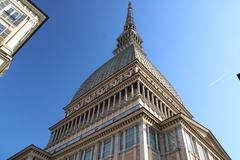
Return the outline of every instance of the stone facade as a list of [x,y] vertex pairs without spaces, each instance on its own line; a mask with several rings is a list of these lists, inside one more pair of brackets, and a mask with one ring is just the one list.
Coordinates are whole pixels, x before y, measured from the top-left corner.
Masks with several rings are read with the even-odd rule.
[[35,31],[46,21],[47,17],[44,13],[39,10],[33,3],[27,0],[0,0],[0,76],[8,69],[11,62],[13,58],[16,53],[20,48]]
[[137,33],[133,18],[131,2],[129,4],[127,18],[123,32],[117,40],[118,44],[114,52],[114,57],[97,70],[82,84],[70,103],[64,108],[65,112],[65,118],[50,128],[51,134],[49,142],[44,150],[31,146],[11,157],[10,160],[91,160],[230,160],[230,158],[209,130],[192,119],[192,117],[171,85],[157,69],[147,58],[146,54],[143,50],[142,45],[143,41]]

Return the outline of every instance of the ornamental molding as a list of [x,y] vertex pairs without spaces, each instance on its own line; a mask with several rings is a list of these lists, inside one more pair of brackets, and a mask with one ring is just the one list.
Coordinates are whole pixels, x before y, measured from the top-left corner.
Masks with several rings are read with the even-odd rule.
[[122,101],[122,103],[116,106],[115,107],[114,109],[104,115],[105,116],[101,118],[91,122],[85,125],[74,131],[73,131],[67,135],[63,137],[55,142],[48,145],[47,148],[50,148],[66,140],[66,141],[70,141],[71,139],[69,138],[73,137],[82,130],[84,130],[92,126],[93,124],[98,122],[102,120],[102,119],[107,117],[108,116],[117,112],[126,106],[130,105],[130,104],[135,102],[135,101],[141,97],[137,96],[134,96],[136,97],[131,98],[130,97],[128,101]]
[[[139,120],[143,118],[143,115],[146,114],[142,112],[142,109],[139,109],[138,111],[125,117],[122,119],[114,123],[101,131],[93,133],[93,135],[91,135],[81,140],[75,144],[75,143],[53,154],[54,158],[56,159],[61,157],[70,152],[81,149],[93,144],[93,143],[105,138],[107,136],[116,132],[116,133],[127,126],[134,124],[132,123],[137,123]],[[133,117],[130,117],[131,116]]]
[[[91,89],[92,92],[90,92],[85,96],[84,96],[75,104],[68,106],[67,106],[65,114],[66,117],[70,115],[74,112],[78,110],[84,106],[91,102],[97,98],[101,96],[105,93],[112,89],[119,84],[133,76],[134,74],[138,73],[139,69],[134,66],[135,67],[129,66],[126,71],[123,70],[120,75],[115,75],[111,76],[114,78],[108,80],[105,84],[99,85],[98,89]],[[129,68],[130,67],[132,68]],[[123,72],[125,73],[122,73]]]
[[187,121],[183,119],[181,122],[182,122],[184,130],[190,130],[190,133],[191,131],[196,138],[197,136],[198,141],[199,141],[209,148],[210,150],[223,159],[227,159],[225,155],[221,154],[222,151],[219,151],[219,149],[221,150],[218,144],[217,145],[215,141],[214,144],[216,144],[218,149],[217,149],[211,145],[210,145],[208,141],[195,130]]
[[[184,117],[186,116],[182,114],[179,114],[177,115],[162,122],[161,122],[160,126],[160,130],[162,131],[166,131],[167,130],[174,125],[175,125],[179,124],[183,129],[191,132],[193,136],[194,134],[194,136],[199,139],[197,140],[201,142],[206,146],[212,151],[220,157],[224,159],[226,159],[221,153],[221,151],[217,151],[214,147],[207,142],[205,138],[200,135],[192,126],[192,124],[191,126]],[[220,146],[218,145],[217,145],[218,147]]]
[[149,90],[150,88],[150,91],[154,93],[155,97],[156,96],[164,102],[167,106],[171,108],[171,110],[175,111],[177,113],[181,112],[180,106],[179,108],[175,103],[171,103],[169,100],[169,99],[168,95],[167,97],[163,90],[161,90],[158,86],[158,90],[157,87],[154,86],[153,82],[147,80],[144,76],[140,76],[140,80]]
[[189,113],[182,104],[180,104],[178,105],[175,100],[172,99],[172,95],[165,89],[164,90],[164,86],[163,86],[151,78],[149,77],[152,77],[147,74],[149,73],[144,72],[144,68],[143,70],[141,66],[138,67],[141,68],[139,72],[141,74],[140,78],[142,82],[143,83],[153,92],[161,99],[163,99],[166,104],[168,104],[169,107],[176,112],[176,113],[186,111],[184,112]]
[[[177,108],[180,110],[183,110],[190,115],[191,115],[184,106],[183,103],[180,102],[167,87],[166,84],[162,83],[160,79],[158,78],[152,73],[147,68],[143,63],[138,60],[137,60],[139,63],[140,72],[143,76],[145,78],[161,93],[162,93],[165,98]],[[152,76],[153,75],[155,76]]]

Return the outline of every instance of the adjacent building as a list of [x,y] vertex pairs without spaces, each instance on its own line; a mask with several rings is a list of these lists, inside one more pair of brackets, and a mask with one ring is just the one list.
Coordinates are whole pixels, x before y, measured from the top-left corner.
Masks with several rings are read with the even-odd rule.
[[50,128],[51,134],[48,145],[43,150],[33,145],[28,147],[8,159],[11,160],[229,160],[231,159],[209,129],[206,128],[194,120],[191,114],[185,107],[177,93],[169,82],[149,60],[142,46],[143,41],[138,33],[134,22],[131,3],[129,3],[127,17],[122,34],[117,39],[117,45],[113,57],[99,68],[82,84],[69,104],[64,109],[65,113],[65,117]]
[[8,69],[11,62],[17,52],[28,39],[32,36],[34,32],[36,32],[39,27],[47,20],[47,16],[29,0],[0,0],[0,76]]

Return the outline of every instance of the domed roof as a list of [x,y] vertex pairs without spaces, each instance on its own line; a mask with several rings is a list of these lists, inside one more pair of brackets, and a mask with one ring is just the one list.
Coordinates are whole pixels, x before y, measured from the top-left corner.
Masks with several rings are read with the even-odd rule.
[[83,95],[97,85],[115,73],[123,68],[136,59],[136,58],[134,55],[134,50],[133,46],[130,47],[125,50],[125,51],[120,54],[115,55],[115,56],[108,61],[99,68],[91,75],[85,80],[76,93],[73,98],[74,101],[76,99]]
[[102,82],[128,65],[136,60],[144,65],[159,81],[164,86],[172,93],[172,95],[176,97],[181,104],[182,102],[180,98],[174,89],[171,85],[167,80],[158,70],[147,58],[142,48],[142,44],[143,42],[136,30],[136,27],[134,21],[132,7],[131,3],[129,1],[128,10],[128,11],[123,33],[121,34],[117,40],[118,41],[117,48],[114,52],[115,56],[109,60],[109,61],[104,64],[91,75],[86,80],[80,87],[74,96],[72,100],[73,101],[84,95],[86,93]]
[[91,75],[88,77],[80,87],[74,96],[72,100],[75,100],[82,96],[89,91],[102,82],[128,65],[136,60],[141,63],[158,79],[160,83],[164,86],[171,92],[173,96],[177,98],[180,103],[182,103],[181,99],[180,98],[172,86],[167,80],[160,72],[148,59],[143,51],[138,47],[134,45],[131,45],[113,57],[99,68]]

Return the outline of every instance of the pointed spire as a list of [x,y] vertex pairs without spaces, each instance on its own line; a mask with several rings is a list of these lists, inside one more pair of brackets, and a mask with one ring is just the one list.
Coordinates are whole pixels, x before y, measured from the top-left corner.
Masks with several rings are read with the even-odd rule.
[[143,42],[141,38],[138,34],[136,30],[136,27],[134,22],[133,11],[132,4],[129,0],[128,7],[128,9],[126,21],[124,26],[124,30],[122,34],[118,37],[117,42],[118,42],[117,47],[114,51],[114,54],[118,54],[119,53],[123,50],[131,45],[134,45],[140,48],[142,48],[142,44]]
[[136,27],[134,23],[133,12],[131,1],[129,1],[128,6],[128,11],[126,20],[124,28],[125,31],[129,29],[137,30],[136,29]]

